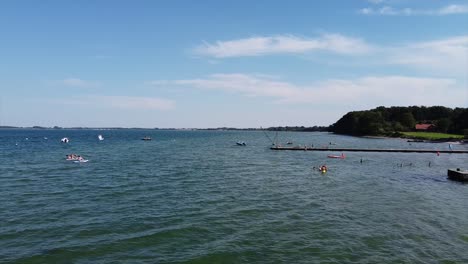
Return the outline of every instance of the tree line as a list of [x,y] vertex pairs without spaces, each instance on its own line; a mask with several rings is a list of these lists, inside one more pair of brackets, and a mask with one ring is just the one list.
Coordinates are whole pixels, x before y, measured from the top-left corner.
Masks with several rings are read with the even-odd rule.
[[281,126],[277,127],[270,127],[265,130],[272,131],[285,131],[304,132],[324,132],[329,131],[329,127],[327,126],[315,126],[311,127],[299,126]]
[[365,135],[373,135],[398,136],[399,132],[415,131],[415,124],[430,124],[434,125],[433,131],[443,133],[464,134],[468,133],[468,108],[451,108],[440,106],[433,106],[429,107],[423,106],[397,107],[385,107],[381,106],[374,109],[362,111],[353,111],[346,114],[335,123],[329,127],[330,131],[335,133],[360,136]]

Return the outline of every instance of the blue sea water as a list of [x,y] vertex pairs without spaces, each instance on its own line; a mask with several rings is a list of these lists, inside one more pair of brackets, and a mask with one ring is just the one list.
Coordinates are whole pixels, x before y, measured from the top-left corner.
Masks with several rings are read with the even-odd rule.
[[[271,143],[262,131],[172,131],[150,130],[17,130],[7,129],[0,132],[0,263],[468,263],[468,185],[450,181],[446,177],[448,168],[468,168],[468,154],[380,153],[348,152],[345,159],[328,159],[326,155],[342,153],[301,151],[274,151],[269,149]],[[325,133],[304,133],[282,132],[277,135],[281,142],[292,141],[296,145],[343,147],[448,149],[448,143],[409,143],[401,139],[376,139],[349,137]],[[72,153],[84,156],[90,162],[78,164],[65,160],[65,155]],[[327,164],[329,171],[323,175],[311,167]],[[70,137],[70,144],[60,144],[61,137]],[[453,149],[468,149],[467,145],[454,145]],[[248,146],[236,146],[236,141],[245,141]],[[145,136],[152,136],[152,141],[139,140]],[[96,139],[100,133],[104,136],[103,142]]]

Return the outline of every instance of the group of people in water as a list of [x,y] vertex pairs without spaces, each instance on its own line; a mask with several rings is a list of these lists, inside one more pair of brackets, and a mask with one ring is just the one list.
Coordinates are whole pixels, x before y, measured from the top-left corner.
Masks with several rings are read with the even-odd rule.
[[316,169],[321,172],[324,173],[326,173],[328,171],[328,167],[326,165],[322,165],[318,167],[313,166],[315,167],[313,167],[314,171]]
[[66,160],[79,161],[84,160],[84,158],[82,156],[74,154],[70,154],[66,155]]

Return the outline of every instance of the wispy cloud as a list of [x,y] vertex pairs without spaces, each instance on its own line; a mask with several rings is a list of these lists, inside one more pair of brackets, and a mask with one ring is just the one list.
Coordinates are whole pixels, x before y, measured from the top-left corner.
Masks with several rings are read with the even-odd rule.
[[439,15],[457,14],[463,14],[468,13],[468,5],[449,5],[438,10],[437,13],[441,14]]
[[468,68],[468,61],[465,59],[468,54],[468,35],[466,36],[460,36],[439,40],[415,43],[410,44],[398,47],[390,47],[385,49],[385,53],[388,54],[387,62],[391,64],[396,64],[425,69],[429,69],[439,73],[464,75]]
[[218,58],[223,58],[249,56],[257,56],[271,54],[298,54],[316,51],[323,51],[348,55],[368,53],[373,47],[358,38],[353,38],[338,34],[325,34],[317,38],[307,38],[290,35],[268,36],[263,36],[240,39],[225,41],[218,41],[212,44],[206,43],[195,48],[193,53],[200,55]]
[[449,5],[436,9],[417,9],[406,7],[408,8],[396,8],[389,6],[383,6],[379,8],[368,7],[360,9],[358,13],[366,15],[393,15],[406,16],[425,15],[429,16],[431,15],[440,16],[447,15],[464,14],[468,13],[468,5],[459,5],[453,4]]
[[96,95],[92,96],[86,96],[70,98],[63,100],[57,101],[58,103],[70,105],[83,105],[95,107],[100,107],[116,109],[137,110],[170,110],[175,108],[175,102],[171,100],[162,98],[150,97],[119,96],[111,96]]
[[61,80],[60,80],[53,82],[58,85],[62,85],[70,87],[81,88],[94,88],[99,86],[101,85],[97,82],[93,81],[88,81],[78,78],[69,78]]
[[385,2],[385,0],[368,0],[369,3],[376,4],[380,4]]
[[255,40],[264,43],[257,45],[251,45],[247,44],[254,39],[243,39],[235,41],[225,42],[219,42],[215,45],[210,45],[206,44],[198,49],[198,53],[218,58],[223,58],[241,56],[255,56],[279,53],[304,53],[310,50],[321,49],[324,44],[327,50],[333,50],[338,53],[348,54],[353,52],[360,53],[360,56],[354,58],[352,63],[370,63],[384,65],[398,65],[421,70],[430,70],[431,73],[444,74],[451,76],[464,76],[468,65],[466,58],[468,50],[468,35],[456,36],[449,38],[410,43],[398,43],[382,46],[371,44],[364,40],[357,40],[353,41],[341,35],[328,35],[323,39],[328,39],[330,44],[327,46],[320,41],[307,40],[304,44],[301,39],[289,38],[292,43],[286,44],[286,41],[281,40],[279,45],[269,38],[262,38]]
[[460,88],[455,80],[440,78],[424,78],[401,76],[371,76],[349,80],[333,79],[304,86],[256,75],[240,74],[215,74],[204,78],[180,80],[171,81],[173,85],[181,85],[199,89],[217,90],[249,97],[258,97],[271,98],[272,102],[284,104],[305,104],[342,106],[351,105],[370,107],[377,105],[459,105],[464,103],[465,93],[464,89]]

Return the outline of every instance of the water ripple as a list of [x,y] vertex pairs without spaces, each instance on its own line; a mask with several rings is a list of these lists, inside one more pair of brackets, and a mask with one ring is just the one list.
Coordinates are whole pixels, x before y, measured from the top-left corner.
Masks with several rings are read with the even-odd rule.
[[[378,153],[349,153],[344,161],[326,159],[326,153],[304,152],[275,152],[268,149],[269,142],[262,133],[252,132],[121,130],[98,131],[88,130],[24,130],[18,131],[0,130],[0,219],[1,260],[10,263],[268,263],[467,263],[468,230],[466,203],[468,196],[468,186],[448,181],[445,176],[447,167],[462,167],[468,159],[468,155],[445,155]],[[407,143],[401,140],[366,139],[338,136],[325,133],[286,133],[282,136],[300,144],[327,144],[332,141],[343,147],[357,146],[407,148]],[[87,164],[75,164],[64,160],[65,154],[78,153],[89,159]],[[326,162],[330,171],[324,175],[311,169]],[[59,139],[65,135],[73,139],[69,145],[60,144]],[[423,148],[442,148],[444,144],[423,144]],[[138,139],[148,134],[155,139],[149,143]],[[247,141],[247,147],[234,146],[237,140]],[[96,134],[104,134],[105,140],[98,143]]]

